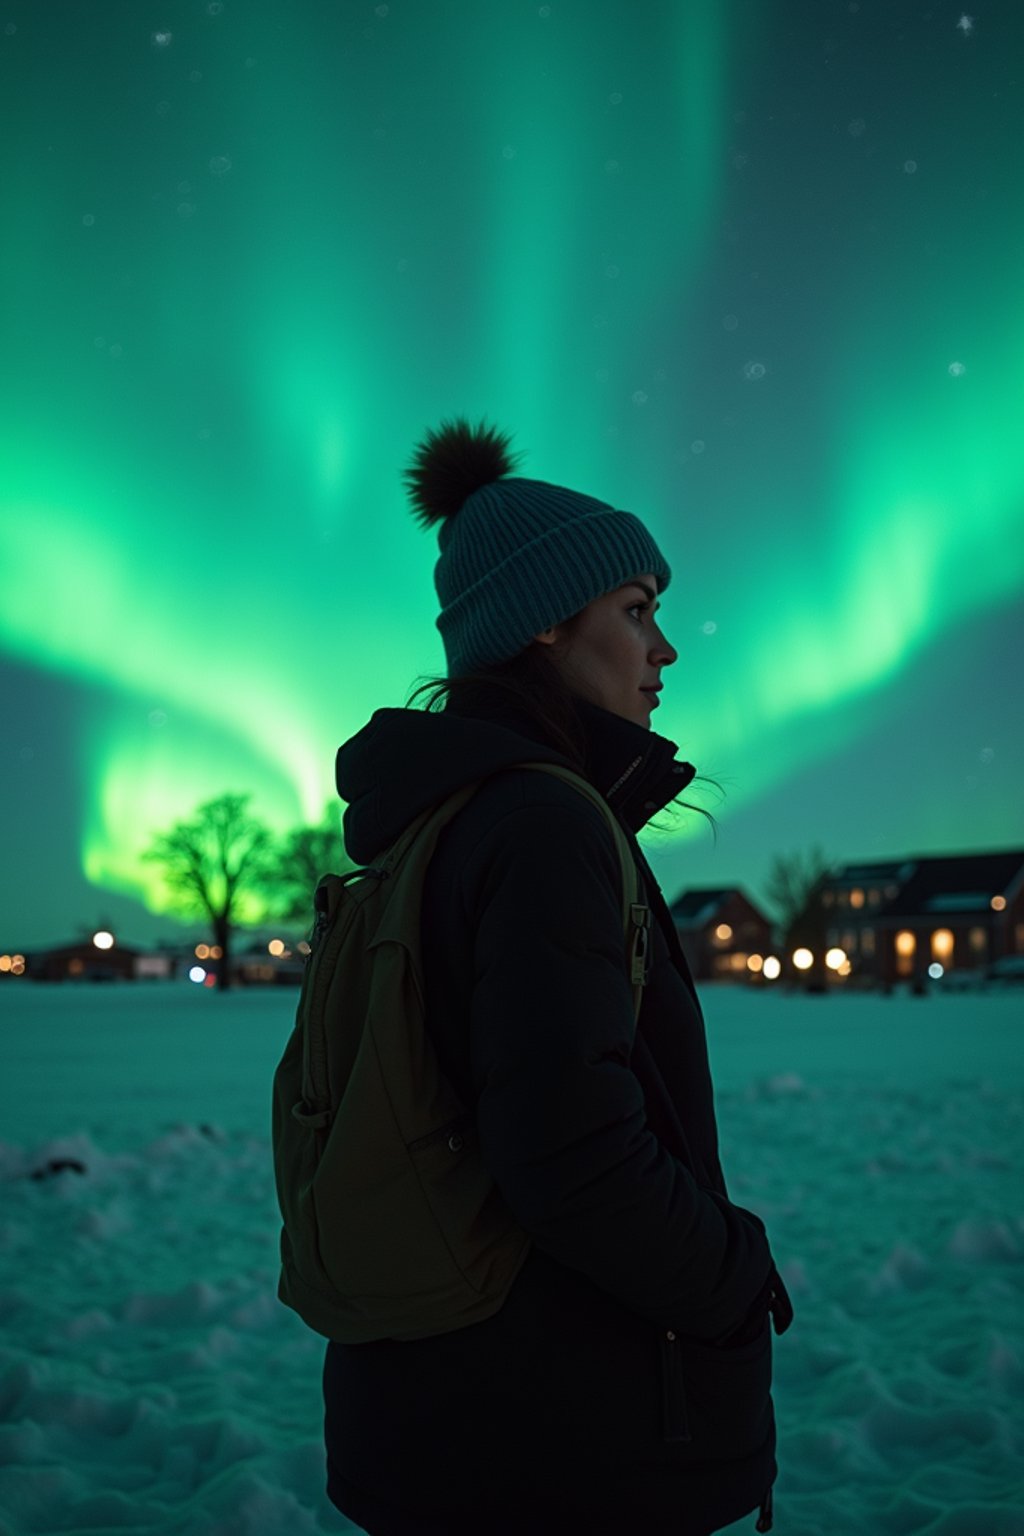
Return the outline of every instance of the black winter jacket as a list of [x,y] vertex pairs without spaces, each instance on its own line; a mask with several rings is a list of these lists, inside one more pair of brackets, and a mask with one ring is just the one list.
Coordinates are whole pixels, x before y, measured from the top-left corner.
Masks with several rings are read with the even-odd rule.
[[423,937],[427,1026],[443,1067],[477,1117],[482,1155],[516,1218],[534,1241],[501,1311],[480,1324],[421,1341],[328,1346],[324,1375],[329,1492],[337,1506],[373,1534],[436,1533],[558,1530],[707,1533],[764,1504],[776,1475],[769,1308],[780,1332],[792,1315],[759,1218],[729,1200],[721,1167],[702,1013],[668,909],[634,834],[694,778],[667,738],[581,700],[588,741],[586,772],[625,826],[655,915],[651,965],[637,1030],[625,962],[621,871],[612,839],[598,811],[570,785],[516,763],[567,760],[544,743],[536,725],[497,700],[472,715],[385,708],[339,750],[337,768],[348,854],[360,865],[372,863],[414,817],[472,780],[487,780],[441,836],[424,888]]

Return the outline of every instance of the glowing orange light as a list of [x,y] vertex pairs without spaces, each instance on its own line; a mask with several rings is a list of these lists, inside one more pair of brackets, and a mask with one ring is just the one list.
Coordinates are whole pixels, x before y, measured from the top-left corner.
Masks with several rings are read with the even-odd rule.
[[952,955],[954,946],[954,934],[948,929],[940,929],[933,932],[931,936],[931,948],[933,958],[940,961],[948,961]]

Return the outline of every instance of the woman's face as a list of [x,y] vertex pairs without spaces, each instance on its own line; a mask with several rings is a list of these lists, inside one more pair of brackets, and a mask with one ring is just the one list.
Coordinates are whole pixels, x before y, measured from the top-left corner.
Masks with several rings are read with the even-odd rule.
[[611,712],[648,727],[659,695],[643,690],[659,683],[662,668],[678,659],[678,652],[667,642],[655,619],[657,578],[647,572],[588,604],[578,615],[571,635],[560,624],[534,637],[539,643],[553,646],[552,659],[570,689]]

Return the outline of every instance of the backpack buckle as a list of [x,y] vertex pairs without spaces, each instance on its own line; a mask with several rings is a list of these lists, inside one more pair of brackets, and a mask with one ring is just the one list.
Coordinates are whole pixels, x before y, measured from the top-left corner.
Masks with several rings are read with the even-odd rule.
[[648,975],[649,933],[651,922],[651,908],[645,904],[639,903],[630,903],[630,916],[634,929],[633,943],[631,949],[631,982],[633,986],[646,984]]

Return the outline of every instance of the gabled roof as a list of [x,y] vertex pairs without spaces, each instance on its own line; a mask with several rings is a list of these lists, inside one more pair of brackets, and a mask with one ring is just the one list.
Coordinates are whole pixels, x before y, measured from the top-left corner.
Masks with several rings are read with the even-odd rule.
[[769,920],[739,886],[718,888],[697,888],[684,891],[670,906],[670,913],[676,926],[690,928],[701,928],[712,921],[728,901],[737,898],[752,912],[757,919],[767,924]]
[[675,921],[698,926],[711,919],[725,900],[733,895],[737,888],[698,888],[685,890],[670,906],[670,913]]

